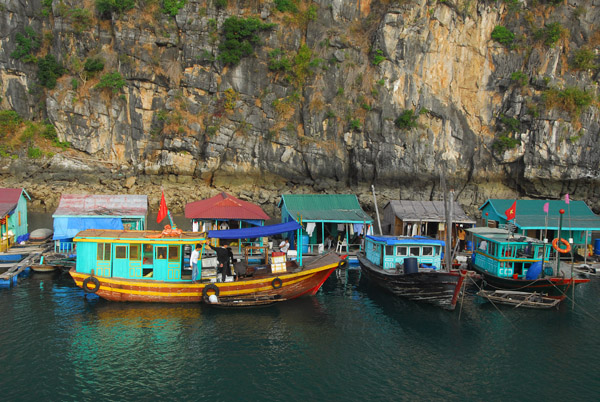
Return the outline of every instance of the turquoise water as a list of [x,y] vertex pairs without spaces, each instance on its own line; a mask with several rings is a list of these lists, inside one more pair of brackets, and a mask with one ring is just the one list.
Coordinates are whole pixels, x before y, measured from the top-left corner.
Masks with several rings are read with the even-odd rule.
[[575,310],[567,302],[557,310],[539,311],[475,304],[472,296],[466,296],[462,311],[449,312],[427,305],[401,300],[366,283],[357,269],[332,275],[316,296],[251,310],[223,310],[195,304],[122,304],[98,300],[87,300],[67,275],[33,273],[11,289],[0,289],[0,393],[2,400],[96,401],[133,400],[288,401],[325,400],[370,401],[391,400],[596,400],[600,391],[600,301],[600,278],[577,289]]

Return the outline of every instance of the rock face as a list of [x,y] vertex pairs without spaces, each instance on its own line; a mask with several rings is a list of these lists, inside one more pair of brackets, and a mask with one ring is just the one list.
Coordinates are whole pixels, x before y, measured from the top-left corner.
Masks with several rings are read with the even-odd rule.
[[[443,173],[467,211],[472,212],[488,198],[558,198],[566,192],[600,210],[599,186],[598,51],[600,41],[598,0],[540,4],[455,0],[376,1],[360,0],[299,1],[298,11],[280,12],[272,1],[247,2],[228,0],[226,8],[209,1],[186,1],[175,17],[163,12],[159,2],[137,1],[136,8],[102,19],[89,0],[54,0],[51,6],[38,0],[29,2],[3,1],[0,5],[0,109],[12,109],[28,120],[47,120],[55,126],[60,140],[72,143],[69,152],[31,164],[4,158],[0,185],[26,183],[39,190],[38,204],[50,208],[56,200],[56,191],[143,192],[158,200],[161,184],[183,193],[173,201],[181,209],[186,202],[224,190],[271,207],[272,215],[281,192],[355,192],[371,208],[370,185],[377,185],[380,204],[390,199],[440,199],[439,175]],[[220,61],[224,22],[230,17],[254,17],[277,26],[261,31],[253,54],[232,65]],[[43,41],[36,57],[52,54],[68,69],[53,89],[41,89],[37,82],[38,66],[12,56],[18,45],[16,36],[30,26]],[[103,74],[119,72],[127,83],[119,92],[95,88]],[[103,72],[87,75],[80,65],[91,56],[105,60]],[[504,45],[490,38],[498,25],[516,34],[512,44]],[[278,69],[269,64],[278,57],[288,61],[288,67]],[[586,66],[574,61],[577,54],[593,58]]]

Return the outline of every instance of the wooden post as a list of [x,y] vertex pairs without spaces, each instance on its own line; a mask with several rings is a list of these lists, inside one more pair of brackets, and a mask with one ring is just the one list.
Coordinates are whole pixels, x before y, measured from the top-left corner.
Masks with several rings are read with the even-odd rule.
[[374,201],[375,208],[378,222],[379,230],[379,234],[381,235],[383,234],[382,231],[379,213],[378,211],[378,207],[376,198],[374,185],[372,185],[372,189]]

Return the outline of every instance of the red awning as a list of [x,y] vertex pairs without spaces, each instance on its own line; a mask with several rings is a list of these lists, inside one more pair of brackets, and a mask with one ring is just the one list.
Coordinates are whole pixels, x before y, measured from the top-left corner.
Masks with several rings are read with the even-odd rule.
[[251,220],[269,220],[270,218],[259,206],[246,201],[243,201],[224,192],[209,199],[192,202],[185,205],[185,217],[189,219],[207,219],[205,220],[218,219]]

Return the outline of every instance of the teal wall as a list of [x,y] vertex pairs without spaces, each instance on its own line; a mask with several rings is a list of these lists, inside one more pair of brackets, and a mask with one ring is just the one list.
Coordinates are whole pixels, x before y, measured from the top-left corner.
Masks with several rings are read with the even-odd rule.
[[[15,239],[20,236],[28,233],[27,201],[24,193],[22,193],[16,208],[13,213],[9,216],[7,221],[8,225],[8,230],[12,230],[15,235]],[[20,217],[20,225],[19,222],[19,215]]]

